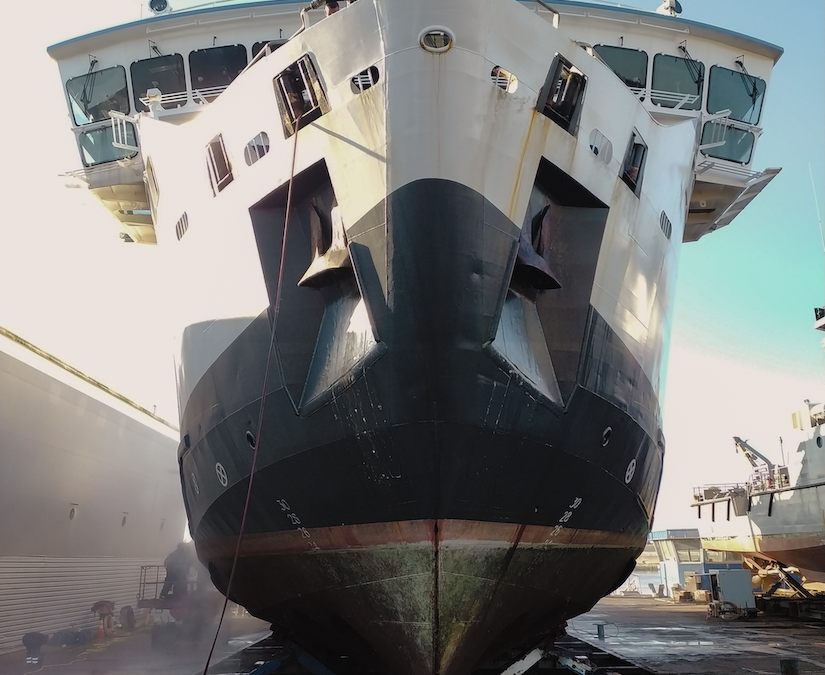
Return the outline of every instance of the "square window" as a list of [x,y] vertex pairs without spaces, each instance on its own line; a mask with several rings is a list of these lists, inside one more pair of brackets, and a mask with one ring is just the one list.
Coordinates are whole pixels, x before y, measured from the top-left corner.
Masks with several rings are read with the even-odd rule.
[[307,54],[274,78],[273,83],[278,104],[281,114],[285,137],[289,137],[295,133],[298,128],[307,125],[330,110],[329,105],[313,64]]
[[583,105],[583,97],[586,81],[586,76],[562,56],[557,55],[552,66],[544,87],[539,97],[537,109],[571,134],[575,132]]
[[231,164],[227,155],[222,135],[218,135],[207,145],[207,160],[210,180],[214,195],[216,195],[232,182],[233,178]]
[[647,147],[638,132],[634,130],[624,159],[621,177],[627,186],[638,196],[640,192],[646,157]]

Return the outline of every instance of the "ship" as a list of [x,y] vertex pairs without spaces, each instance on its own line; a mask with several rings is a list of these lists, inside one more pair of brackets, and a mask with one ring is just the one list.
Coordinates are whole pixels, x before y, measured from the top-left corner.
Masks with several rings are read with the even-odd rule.
[[752,466],[753,472],[746,483],[709,485],[694,489],[693,506],[696,510],[703,547],[710,550],[739,553],[752,561],[754,569],[791,566],[796,568],[810,581],[825,581],[825,523],[822,506],[825,495],[825,451],[822,446],[825,433],[825,405],[806,400],[791,416],[792,430],[788,436],[788,461],[776,464],[745,440],[734,436],[734,444]]
[[780,171],[753,167],[767,85],[782,49],[765,41],[682,18],[675,0],[666,0],[657,12],[578,1],[457,0],[215,3],[176,11],[164,0],[151,0],[151,16],[52,45],[83,167],[71,173],[110,209],[124,243],[164,247],[170,295],[177,297],[176,360],[180,421],[179,469],[192,538],[218,589],[310,652],[347,655],[375,673],[465,675],[514,646],[548,637],[626,580],[646,544],[661,478],[665,448],[660,403],[672,315],[674,279],[680,246],[729,224]]
[[184,536],[186,521],[176,466],[177,429],[147,409],[5,327],[0,328],[0,509],[4,514],[0,526],[0,653],[22,649],[21,637],[28,632],[53,633],[94,628],[99,620],[89,610],[98,600],[114,601],[116,614],[129,605],[135,610],[142,565],[159,565]]

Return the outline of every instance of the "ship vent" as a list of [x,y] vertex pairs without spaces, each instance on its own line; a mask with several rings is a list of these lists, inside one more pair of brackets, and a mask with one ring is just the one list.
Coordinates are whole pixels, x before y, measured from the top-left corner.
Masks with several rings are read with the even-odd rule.
[[378,82],[379,78],[379,71],[377,67],[371,65],[371,67],[359,73],[352,78],[351,79],[352,89],[354,93],[360,93],[370,88]]
[[185,211],[177,222],[175,227],[177,239],[180,241],[188,229],[188,216]]
[[660,226],[666,238],[669,239],[671,238],[672,230],[672,224],[664,211],[662,211],[660,217]]

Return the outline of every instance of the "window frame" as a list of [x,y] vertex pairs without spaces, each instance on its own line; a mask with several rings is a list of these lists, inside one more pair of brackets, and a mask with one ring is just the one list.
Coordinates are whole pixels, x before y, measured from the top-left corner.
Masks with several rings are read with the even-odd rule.
[[[691,58],[660,52],[654,55],[651,75],[650,98],[651,103],[662,109],[690,112],[696,112],[703,110],[703,99],[705,94],[706,68],[704,63]],[[697,93],[684,93],[670,89],[657,89],[656,85],[657,69],[656,61],[661,58],[674,59],[687,63],[697,63],[701,68],[698,82],[694,81],[694,85],[699,88]],[[672,106],[665,95],[677,96],[681,95],[685,97],[697,96],[696,100],[690,103],[672,101]],[[689,76],[693,79],[688,66],[685,66]]]
[[[711,120],[707,121],[703,124],[700,138],[700,145],[705,143],[706,133],[711,132],[714,125],[722,125],[727,127],[725,134],[725,143],[715,147],[710,147],[699,150],[703,155],[719,160],[731,162],[745,166],[751,163],[757,138],[757,135],[747,128],[743,128],[736,124],[727,124],[723,118],[722,120]],[[742,137],[750,136],[752,140],[750,144],[749,152],[747,158],[742,160],[724,156],[718,152],[729,146],[728,145],[729,140],[728,135],[732,133],[737,134],[742,134]]]
[[[115,147],[112,142],[114,139],[114,132],[111,122],[100,124],[93,128],[87,128],[87,125],[78,128],[83,130],[77,134],[77,140],[80,157],[85,169],[128,159],[132,159],[139,154],[138,150],[130,151]],[[101,134],[104,136],[109,135],[108,142],[118,156],[91,162],[87,162],[85,155],[89,152],[83,147],[83,137],[90,137]],[[126,126],[131,132],[131,139],[137,146],[137,130],[133,122],[126,122]]]
[[[240,44],[209,47],[190,51],[187,58],[193,98],[195,102],[199,104],[208,103],[216,99],[237,77],[249,63],[248,53],[246,47]],[[228,54],[243,55],[243,67],[234,75],[228,72],[219,84],[211,84],[207,86],[199,87],[196,78],[211,73],[215,64],[211,62],[204,72],[200,60],[208,54],[218,52]],[[193,65],[193,55],[196,59]],[[240,62],[232,65],[238,66]]]
[[[273,86],[281,117],[285,138],[291,137],[299,126],[303,128],[328,112],[330,108],[325,92],[309,53],[307,53],[278,74],[273,79]],[[295,104],[299,96],[302,103],[302,109],[299,114]],[[294,85],[298,84],[298,79],[303,86],[299,94]],[[290,99],[290,93],[295,99]]]
[[[218,133],[206,146],[207,156],[207,167],[211,185],[213,192],[213,196],[217,196],[221,192],[234,181],[234,175],[232,169],[232,165],[222,134]],[[220,149],[220,154],[222,159],[222,163],[227,172],[219,176],[219,167],[216,161],[215,149]]]
[[[708,83],[708,92],[706,108],[709,114],[716,114],[724,110],[731,109],[730,119],[751,126],[758,126],[764,106],[765,97],[767,89],[767,83],[764,79],[746,72],[734,70],[718,64],[715,64],[709,68]],[[735,116],[736,111],[729,105],[723,105],[716,110],[711,110],[711,99],[714,88],[714,73],[724,71],[732,76],[737,75],[741,76],[743,81],[748,78],[753,80],[757,83],[761,83],[761,88],[755,85],[759,91],[760,99],[756,119],[752,121]]]
[[[605,44],[598,44],[593,46],[593,50],[605,64],[641,101],[645,101],[648,79],[650,72],[650,58],[648,53],[644,50]],[[610,62],[599,52],[599,48],[604,48],[640,54],[644,56],[644,77],[640,86],[630,84],[626,78],[616,70]]]
[[[622,163],[622,171],[620,175],[621,180],[626,184],[637,197],[640,195],[648,152],[648,146],[637,129],[634,128]],[[631,174],[633,169],[637,169],[635,177]],[[640,152],[642,156],[637,161],[633,158],[637,158]]]
[[246,164],[250,167],[259,161],[270,152],[271,146],[270,140],[268,135],[265,131],[261,131],[247,143],[244,149],[244,159]]
[[[587,76],[560,53],[556,53],[543,88],[540,93],[537,103],[536,110],[553,121],[572,135],[576,134],[583,109],[587,82]],[[572,94],[573,101],[567,101],[571,81],[575,83],[576,87]],[[559,98],[560,88],[565,89]],[[566,79],[566,85],[560,86]],[[565,112],[564,108],[569,109]]]
[[[77,80],[96,77],[108,71],[121,70],[123,81],[123,87],[117,90],[116,94],[125,91],[126,95],[126,110],[115,110],[126,115],[131,112],[131,102],[129,88],[130,81],[124,66],[120,64],[99,70],[93,70],[85,74],[67,79],[64,85],[66,93],[70,113],[75,127],[81,127],[111,119],[110,115],[106,114],[99,119],[90,119],[86,122],[82,122],[78,121],[74,105],[75,98],[71,93],[69,88],[71,83]],[[104,100],[109,101],[117,100],[114,96]],[[90,112],[85,109],[84,114]],[[111,112],[112,108],[105,112]]]
[[131,62],[129,70],[130,80],[132,84],[132,101],[137,112],[145,112],[149,111],[149,107],[140,100],[141,96],[146,97],[148,92],[149,86],[144,92],[139,92],[137,87],[134,71],[135,66],[139,64],[145,64],[154,60],[167,59],[177,57],[180,68],[180,75],[183,84],[183,88],[176,91],[160,91],[163,97],[174,97],[161,102],[162,108],[166,110],[180,108],[188,102],[190,86],[187,80],[186,67],[186,62],[181,53],[171,53],[138,60]]

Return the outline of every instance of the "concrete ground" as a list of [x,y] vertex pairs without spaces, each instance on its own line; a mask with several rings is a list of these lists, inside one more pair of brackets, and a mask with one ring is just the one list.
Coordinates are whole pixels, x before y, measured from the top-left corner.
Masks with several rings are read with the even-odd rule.
[[[799,658],[799,673],[825,673],[825,624],[777,617],[730,620],[706,619],[707,606],[673,602],[649,597],[618,597],[610,596],[600,601],[591,611],[568,622],[569,633],[631,662],[663,675],[699,674],[704,675],[775,675],[780,673],[780,660]],[[604,641],[597,640],[597,622],[607,622]]]
[[[43,664],[38,666],[25,663],[25,651],[0,655],[0,675],[24,675],[38,673],[51,675],[200,675],[204,669],[214,632],[204,631],[204,636],[198,641],[172,639],[162,640],[163,644],[152,646],[152,627],[143,627],[131,632],[90,642],[84,645],[58,646],[43,647]],[[226,616],[212,660],[214,664],[269,634],[268,624],[249,616]]]

